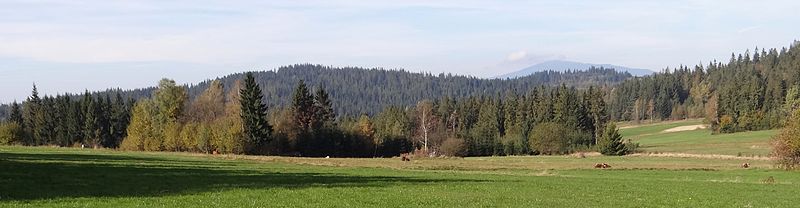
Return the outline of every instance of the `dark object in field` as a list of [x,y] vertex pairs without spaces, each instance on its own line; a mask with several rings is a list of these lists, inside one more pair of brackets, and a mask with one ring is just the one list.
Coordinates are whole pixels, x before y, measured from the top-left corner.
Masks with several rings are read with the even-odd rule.
[[594,166],[594,168],[601,168],[605,169],[606,168],[610,168],[611,166],[605,163],[596,163]]
[[405,154],[401,154],[401,160],[404,161],[411,161],[410,157],[408,153],[403,153]]
[[741,163],[741,168],[749,168],[750,166],[750,164],[748,163],[743,163],[742,165]]

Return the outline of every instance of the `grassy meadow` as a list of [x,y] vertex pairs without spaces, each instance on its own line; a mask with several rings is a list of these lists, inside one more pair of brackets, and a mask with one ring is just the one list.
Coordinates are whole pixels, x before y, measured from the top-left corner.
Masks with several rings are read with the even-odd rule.
[[[800,202],[796,195],[800,187],[800,177],[797,172],[774,169],[771,160],[755,157],[664,157],[641,154],[619,157],[595,156],[525,156],[418,159],[405,163],[396,158],[303,158],[152,152],[132,152],[68,148],[0,146],[0,207],[421,207],[793,207]],[[749,132],[727,135],[711,135],[705,130],[664,133],[669,127],[656,124],[631,127],[623,130],[624,135],[642,144],[643,150],[654,152],[679,152],[697,154],[759,154],[768,152],[768,146],[763,149],[750,148],[751,144],[769,141],[764,139],[775,132]],[[607,163],[613,166],[609,169],[593,169],[594,163]],[[744,161],[753,165],[748,170],[739,167]],[[668,123],[663,125],[678,126],[687,124]],[[733,141],[730,146],[723,145],[727,141]]]
[[637,125],[625,124],[621,125],[620,133],[624,138],[640,143],[642,151],[646,152],[667,153],[677,153],[700,154],[723,155],[746,156],[768,157],[771,151],[770,140],[780,130],[772,130],[741,132],[729,134],[712,134],[710,130],[705,129],[671,132],[664,131],[676,127],[697,125],[702,124],[702,120],[693,120],[675,121],[662,123]]

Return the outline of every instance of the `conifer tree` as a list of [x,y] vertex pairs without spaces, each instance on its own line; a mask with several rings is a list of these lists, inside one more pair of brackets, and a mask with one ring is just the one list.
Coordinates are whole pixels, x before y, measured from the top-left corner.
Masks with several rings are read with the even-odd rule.
[[498,148],[497,144],[499,144],[499,134],[498,113],[498,108],[492,99],[485,99],[481,105],[479,112],[479,117],[473,129],[473,139],[470,143],[470,150],[472,155],[497,155],[502,154],[495,149]]
[[110,120],[111,122],[110,127],[112,142],[110,147],[117,147],[122,139],[127,136],[127,127],[130,122],[130,110],[119,92],[114,96],[116,97],[113,104],[111,108],[111,112]]
[[327,125],[331,125],[336,117],[335,113],[333,109],[332,103],[327,92],[321,85],[317,89],[313,98],[314,100],[314,110],[313,110],[315,118],[313,120],[317,123],[315,129],[321,128]]
[[9,117],[9,121],[13,122],[20,126],[22,126],[23,122],[23,118],[21,108],[19,104],[15,101],[11,104],[11,108]]
[[614,123],[612,123],[607,125],[600,138],[597,145],[600,152],[604,155],[623,155],[627,153],[625,145],[622,141],[622,137],[619,133]]
[[41,126],[42,120],[44,116],[41,110],[42,101],[38,94],[38,89],[34,83],[31,95],[24,104],[23,111],[23,129],[24,135],[23,144],[28,145],[35,145],[38,140],[39,142],[39,134]]
[[292,108],[294,115],[294,122],[301,128],[299,128],[303,133],[307,133],[311,129],[311,125],[313,121],[315,112],[314,105],[314,98],[310,93],[305,83],[301,80],[300,80],[294,92],[292,102]]
[[36,145],[54,144],[54,137],[57,131],[56,126],[58,122],[59,117],[58,117],[54,108],[55,104],[54,98],[50,96],[43,96],[42,103],[38,117],[39,122],[37,134],[38,140],[36,141]]
[[101,140],[101,136],[99,124],[99,116],[98,104],[94,98],[86,91],[84,96],[83,105],[84,109],[83,110],[84,114],[83,129],[84,140],[83,141],[84,144],[96,145],[100,145]]
[[268,143],[270,139],[271,127],[267,121],[267,109],[266,105],[262,103],[263,94],[258,84],[256,83],[252,73],[248,72],[245,76],[243,86],[240,92],[241,114],[244,130],[244,134],[246,142],[246,154],[256,154],[260,152],[264,145]]

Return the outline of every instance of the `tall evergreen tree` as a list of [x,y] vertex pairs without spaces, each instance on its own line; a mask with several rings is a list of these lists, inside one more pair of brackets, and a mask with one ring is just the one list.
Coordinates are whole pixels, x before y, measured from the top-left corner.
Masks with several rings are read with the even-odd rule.
[[498,151],[500,147],[499,145],[499,137],[500,131],[498,120],[499,111],[497,105],[492,99],[485,99],[482,103],[479,112],[479,118],[473,130],[472,139],[469,143],[469,150],[472,155],[500,155],[503,153]]
[[44,116],[41,110],[42,101],[38,94],[38,89],[34,83],[32,91],[31,96],[27,98],[23,108],[23,129],[24,135],[23,144],[30,145],[35,145],[38,140],[39,142],[39,132],[43,130],[41,130],[42,125]]
[[314,110],[313,110],[315,118],[313,120],[317,123],[315,128],[319,129],[324,126],[332,124],[336,116],[333,108],[332,103],[327,92],[323,86],[319,86],[315,92],[313,99],[314,99]]
[[72,144],[73,137],[70,126],[71,124],[70,116],[71,106],[71,100],[69,96],[60,96],[60,95],[55,98],[55,114],[57,115],[57,119],[54,131],[55,131],[55,143],[61,146],[68,146]]
[[112,136],[112,120],[111,118],[112,102],[109,95],[107,93],[104,99],[98,99],[98,103],[97,108],[98,119],[97,123],[99,131],[100,137],[100,144],[104,147],[112,147],[116,146],[116,142]]
[[22,126],[23,122],[22,110],[21,109],[20,105],[15,101],[11,104],[11,108],[9,117],[9,121],[16,123],[20,126]]
[[117,147],[120,143],[127,135],[127,127],[130,122],[130,110],[122,97],[120,93],[117,93],[113,104],[111,108],[110,122],[110,126],[111,136],[112,140],[109,147]]
[[251,73],[247,73],[242,88],[240,92],[241,114],[246,142],[246,154],[256,154],[260,152],[264,146],[269,142],[272,129],[267,120],[267,109],[266,105],[262,103],[263,94],[255,79]]
[[84,117],[83,124],[83,134],[84,138],[82,142],[83,144],[96,145],[100,145],[101,139],[101,133],[99,128],[99,124],[98,105],[96,101],[92,95],[87,91],[86,91],[83,98],[83,113]]
[[60,119],[56,112],[54,98],[50,96],[44,96],[38,117],[39,122],[37,134],[38,139],[35,144],[38,145],[55,144],[54,141],[55,141],[54,137],[57,132],[56,126]]
[[294,115],[294,121],[299,127],[300,131],[308,132],[311,128],[311,126],[315,116],[314,101],[314,97],[312,96],[303,80],[300,80],[298,83],[293,95],[292,104],[292,108]]

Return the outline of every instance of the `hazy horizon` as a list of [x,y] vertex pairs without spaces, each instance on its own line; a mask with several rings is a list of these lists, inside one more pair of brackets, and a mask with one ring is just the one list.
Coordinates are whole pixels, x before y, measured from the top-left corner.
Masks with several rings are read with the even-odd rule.
[[271,70],[284,65],[307,63],[335,66],[379,67],[389,69],[404,69],[414,72],[449,73],[482,77],[491,77],[511,72],[548,60],[565,60],[598,64],[609,64],[654,70],[685,65],[705,64],[714,60],[727,61],[732,53],[741,53],[756,48],[780,48],[788,46],[797,39],[800,1],[773,1],[754,3],[750,1],[682,1],[660,2],[628,1],[601,2],[591,1],[538,1],[534,2],[484,1],[368,1],[241,1],[233,2],[200,1],[184,2],[143,1],[128,2],[86,1],[34,1],[11,0],[0,3],[0,26],[8,29],[0,32],[0,77],[0,103],[25,100],[35,82],[43,94],[70,93],[111,88],[131,89],[152,86],[162,77],[169,77],[181,83],[193,83],[233,73],[254,70]]

